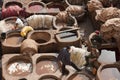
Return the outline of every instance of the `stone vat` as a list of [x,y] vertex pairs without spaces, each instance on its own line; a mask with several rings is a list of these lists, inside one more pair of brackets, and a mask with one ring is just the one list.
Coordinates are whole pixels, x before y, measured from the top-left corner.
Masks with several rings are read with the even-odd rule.
[[6,34],[6,39],[3,40],[2,45],[3,54],[8,53],[19,53],[20,52],[20,48],[21,44],[24,39],[25,38],[21,37],[19,30],[18,32],[11,32]]
[[[61,63],[57,62],[56,60],[57,54],[55,53],[44,53],[36,54],[30,57],[23,55],[18,54],[20,53],[15,53],[13,54],[7,54],[3,55],[2,62],[2,69],[3,73],[2,74],[5,80],[39,80],[50,79],[57,80],[61,80],[60,77],[61,79],[60,75],[61,77]],[[14,64],[16,62],[20,62],[16,65],[14,65],[18,67],[13,67],[12,66],[12,70],[14,70],[16,71],[11,71],[13,72],[11,73],[15,73],[18,75],[13,74],[9,74],[8,67],[11,65],[9,64]],[[21,74],[17,74],[17,71],[18,70],[13,69],[14,68],[16,68],[21,69],[20,65],[25,66],[21,68],[23,69],[25,68],[24,72],[23,72],[25,75],[24,76],[21,72]],[[29,70],[29,69],[26,68],[28,67],[30,67],[30,70],[31,70],[28,74],[25,74],[26,71],[26,69]],[[22,62],[27,63],[31,63],[31,66],[30,66],[24,67],[27,65],[22,63]],[[49,71],[51,73],[46,73]],[[51,71],[52,68],[53,71]],[[42,64],[45,63],[47,64]],[[41,73],[43,74],[38,74]],[[49,66],[50,65],[52,66]],[[49,69],[50,68],[50,71]]]
[[57,34],[56,32],[55,38],[58,45],[57,47],[59,47],[57,49],[59,50],[64,47],[67,46],[79,46],[77,47],[81,46],[80,43],[81,35],[80,37],[79,29],[77,28],[63,28],[59,30]]
[[32,2],[28,3],[26,10],[27,12],[32,13],[38,13],[43,12],[41,11],[45,8],[45,4],[43,2],[37,1],[30,1]]
[[34,41],[37,43],[38,47],[38,51],[39,53],[42,52],[55,52],[56,48],[56,43],[54,39],[54,30],[48,30],[40,31],[42,30],[38,30],[34,31],[31,31],[27,38],[30,39],[36,40]]

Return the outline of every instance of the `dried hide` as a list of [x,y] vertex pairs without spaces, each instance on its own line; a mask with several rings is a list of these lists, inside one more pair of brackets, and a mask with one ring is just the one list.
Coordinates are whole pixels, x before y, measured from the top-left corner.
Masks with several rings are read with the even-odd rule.
[[83,6],[72,5],[68,7],[67,7],[66,11],[69,12],[72,16],[79,17],[77,16],[81,15],[85,13],[85,10]]
[[110,19],[105,22],[101,27],[101,31],[103,32],[112,31],[112,30],[116,31],[120,31],[120,18],[112,18],[114,19]]
[[107,20],[107,21],[102,25],[100,30],[102,34],[104,39],[106,40],[112,38],[112,37],[116,39],[119,38],[120,28],[120,18],[115,18]]
[[88,8],[88,11],[91,12],[95,12],[95,10],[98,10],[103,8],[103,7],[102,3],[98,0],[91,0],[90,1],[89,0],[87,4]]
[[95,16],[96,20],[98,20],[104,22],[109,19],[113,18],[117,18],[120,17],[120,10],[118,8],[112,7],[108,7],[110,8],[104,8],[100,10],[96,10],[96,18]]
[[73,26],[75,22],[75,20],[71,17],[73,16],[69,16],[71,15],[65,11],[64,11],[62,12],[61,12],[56,15],[56,19],[55,24],[58,26],[64,26],[62,27],[67,26]]

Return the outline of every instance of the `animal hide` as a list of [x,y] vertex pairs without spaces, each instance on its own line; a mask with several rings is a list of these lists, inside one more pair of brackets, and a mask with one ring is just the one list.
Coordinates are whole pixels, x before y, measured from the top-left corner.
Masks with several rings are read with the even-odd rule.
[[66,11],[70,13],[72,15],[77,17],[78,16],[84,13],[85,13],[85,11],[83,7],[83,6],[72,5],[68,7],[67,7]]
[[98,10],[103,8],[103,7],[102,3],[98,0],[91,0],[90,1],[89,0],[87,4],[88,8],[88,11],[91,12],[95,12],[95,10]]
[[110,8],[104,8],[100,10],[96,10],[96,15],[95,19],[100,21],[104,22],[109,19],[113,18],[117,18],[120,17],[120,10],[118,8],[112,7],[108,7]]
[[[104,39],[106,40],[112,38],[112,37],[117,38],[119,38],[119,36],[118,36],[120,32],[120,18],[115,18],[107,20],[107,21],[102,25],[100,30],[102,34]],[[117,35],[117,36],[116,37],[116,35]]]

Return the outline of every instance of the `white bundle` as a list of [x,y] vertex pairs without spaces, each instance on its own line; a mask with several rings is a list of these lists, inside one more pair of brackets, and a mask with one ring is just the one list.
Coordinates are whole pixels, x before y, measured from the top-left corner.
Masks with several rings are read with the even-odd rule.
[[44,18],[44,26],[45,28],[49,28],[49,29],[53,27],[53,16],[49,15],[45,15]]
[[70,52],[71,56],[70,57],[71,61],[77,65],[77,67],[81,68],[82,67],[86,64],[85,56],[91,55],[89,54],[91,53],[86,50],[82,48],[78,48],[73,46],[71,46],[71,48],[69,52]]
[[17,28],[21,28],[25,26],[24,25],[21,19],[19,18],[18,17],[15,23],[18,24],[17,27]]
[[43,15],[33,15],[31,16],[26,19],[29,25],[30,26],[34,28],[35,29],[42,28],[43,26],[44,20],[43,19]]
[[14,25],[10,23],[7,23],[7,25],[3,19],[1,22],[0,20],[0,35],[2,32],[6,32],[11,30],[14,29]]

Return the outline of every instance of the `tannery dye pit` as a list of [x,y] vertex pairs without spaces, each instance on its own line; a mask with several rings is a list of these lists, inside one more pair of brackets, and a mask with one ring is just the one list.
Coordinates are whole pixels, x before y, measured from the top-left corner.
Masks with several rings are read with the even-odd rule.
[[46,75],[42,77],[38,80],[62,80],[56,77],[57,76],[50,75]]
[[51,73],[51,74],[56,72],[57,71],[59,67],[57,63],[58,62],[46,60],[45,61],[41,61],[37,63],[36,68],[36,73],[40,75],[43,74],[47,73]]
[[18,36],[11,36],[13,37],[8,37],[5,41],[7,44],[12,45],[19,45],[23,40],[23,38]]
[[[120,80],[120,75],[119,71],[115,68],[105,68],[107,69],[103,69],[100,73],[100,79],[103,80]],[[108,75],[108,73],[109,73],[109,74]]]
[[29,4],[29,10],[33,12],[34,13],[41,11],[44,7],[42,7],[44,6],[39,3],[35,3],[37,2]]
[[[120,38],[120,8],[120,0],[0,0],[0,52],[1,56],[0,57],[0,71],[2,75],[2,80],[120,80]],[[113,53],[108,52],[103,54],[103,49],[112,51]]]

